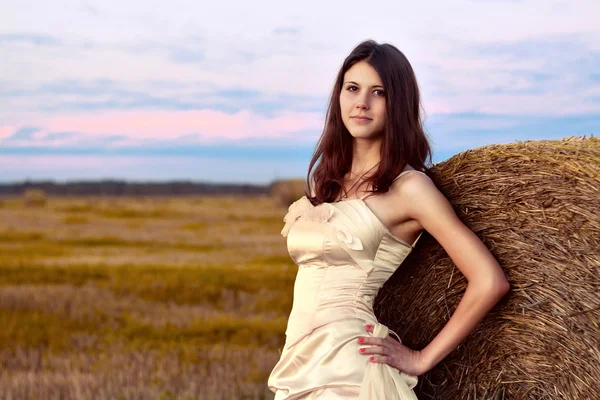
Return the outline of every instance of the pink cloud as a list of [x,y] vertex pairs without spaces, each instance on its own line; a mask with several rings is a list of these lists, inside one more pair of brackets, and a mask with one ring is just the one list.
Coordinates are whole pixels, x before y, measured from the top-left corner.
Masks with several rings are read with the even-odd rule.
[[[283,112],[271,117],[255,114],[249,111],[243,111],[233,114],[212,110],[193,110],[171,111],[164,110],[150,111],[123,111],[97,112],[85,114],[40,115],[30,119],[28,124],[41,128],[31,139],[16,141],[14,145],[28,146],[38,142],[44,146],[55,147],[80,144],[82,139],[79,135],[49,139],[48,134],[59,132],[77,132],[87,135],[86,141],[93,140],[90,136],[100,139],[109,136],[123,136],[123,138],[112,142],[110,146],[130,145],[142,140],[168,140],[186,136],[195,136],[202,141],[211,141],[217,139],[230,140],[252,138],[278,138],[293,137],[296,133],[310,131],[315,133],[310,137],[316,140],[323,128],[324,112]],[[426,108],[429,112],[444,113],[450,111],[449,107],[440,103],[429,103]],[[0,126],[0,140],[9,137],[18,129],[13,126]]]
[[122,135],[132,139],[173,139],[188,135],[197,135],[201,139],[225,139],[260,138],[281,138],[297,132],[313,130],[318,134],[322,128],[323,122],[323,113],[299,112],[285,112],[273,117],[267,117],[254,114],[248,111],[242,111],[235,114],[228,114],[218,111],[211,110],[167,111],[159,110],[157,111],[115,111],[102,113],[65,115],[42,117],[36,121],[36,126],[40,126],[45,134],[52,132],[79,132],[101,136]]
[[16,129],[15,127],[9,126],[0,126],[0,139],[3,139],[8,137],[12,135]]

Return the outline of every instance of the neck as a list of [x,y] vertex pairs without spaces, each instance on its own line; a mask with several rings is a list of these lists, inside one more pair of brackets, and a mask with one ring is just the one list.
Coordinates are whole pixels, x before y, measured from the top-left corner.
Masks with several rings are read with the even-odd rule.
[[362,173],[370,169],[380,161],[380,157],[381,139],[377,140],[369,139],[354,139],[353,144],[353,152],[352,163],[350,172],[354,174]]

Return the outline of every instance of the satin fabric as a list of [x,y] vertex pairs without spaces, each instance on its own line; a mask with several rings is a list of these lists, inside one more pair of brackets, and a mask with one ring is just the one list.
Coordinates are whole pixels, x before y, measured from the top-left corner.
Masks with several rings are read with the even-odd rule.
[[[378,363],[368,363],[366,369],[358,399],[363,400],[418,400],[413,390],[418,381],[417,377],[401,372],[394,368],[386,364]],[[372,336],[375,337],[385,338],[389,332],[389,328],[382,324],[376,323],[373,332]],[[397,339],[401,342],[400,338]]]
[[[285,343],[280,359],[269,376],[268,386],[275,394],[275,400],[316,399],[377,399],[400,400],[417,399],[412,389],[417,384],[417,377],[407,375],[388,365],[371,363],[366,355],[359,353],[358,337],[369,335],[364,326],[369,323],[375,327],[373,336],[384,337],[388,335],[388,328],[377,321],[373,311],[373,301],[379,290],[413,249],[421,234],[412,245],[393,235],[372,211],[363,199],[346,200],[313,206],[305,196],[290,206],[284,220],[285,224],[281,233],[287,240],[288,252],[298,267],[294,288],[293,306],[288,320]],[[404,174],[416,170],[406,170],[397,177]]]

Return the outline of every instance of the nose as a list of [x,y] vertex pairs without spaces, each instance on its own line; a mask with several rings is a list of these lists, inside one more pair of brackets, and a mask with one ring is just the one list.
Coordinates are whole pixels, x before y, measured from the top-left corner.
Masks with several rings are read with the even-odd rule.
[[356,109],[363,110],[368,110],[369,108],[368,102],[364,99],[359,99],[357,103],[356,104]]
[[367,110],[370,108],[369,105],[368,92],[366,91],[360,91],[363,92],[359,94],[356,99],[356,106],[355,104],[356,109],[363,110]]

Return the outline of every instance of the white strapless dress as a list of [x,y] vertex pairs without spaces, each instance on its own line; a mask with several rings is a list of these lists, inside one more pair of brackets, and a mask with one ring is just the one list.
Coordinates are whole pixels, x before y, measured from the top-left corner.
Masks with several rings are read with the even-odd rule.
[[[286,340],[280,359],[269,376],[268,386],[275,394],[275,400],[320,399],[357,399],[398,400],[418,399],[413,390],[418,380],[416,376],[407,375],[388,365],[370,362],[367,356],[359,353],[358,337],[369,335],[364,326],[369,323],[374,326],[373,336],[386,337],[389,333],[388,328],[377,321],[373,311],[373,301],[379,290],[410,253],[419,239],[421,234],[412,245],[393,235],[371,210],[363,199],[353,199],[313,206],[305,196],[289,206],[282,234],[287,240],[289,254],[298,267],[294,288],[293,305],[286,331]],[[406,170],[397,177],[409,172],[422,172],[413,170]]]

